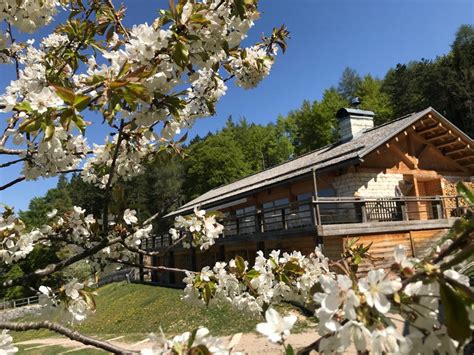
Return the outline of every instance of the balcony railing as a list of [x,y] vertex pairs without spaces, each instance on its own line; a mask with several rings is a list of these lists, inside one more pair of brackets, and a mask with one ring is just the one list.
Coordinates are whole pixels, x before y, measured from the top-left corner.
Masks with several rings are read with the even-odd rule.
[[[445,220],[451,217],[458,217],[467,212],[463,200],[460,196],[428,196],[426,197],[358,198],[334,197],[321,197],[295,202],[269,209],[261,209],[250,213],[238,215],[227,215],[221,222],[224,226],[224,237],[260,235],[266,233],[270,234],[280,231],[296,231],[302,229],[330,226],[353,224],[374,223],[413,221]],[[144,240],[142,245],[143,249],[157,249],[171,245],[170,235],[165,234]]]

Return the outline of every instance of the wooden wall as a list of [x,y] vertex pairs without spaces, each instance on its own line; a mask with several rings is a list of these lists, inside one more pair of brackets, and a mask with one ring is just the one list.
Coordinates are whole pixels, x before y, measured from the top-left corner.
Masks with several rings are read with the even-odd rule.
[[[365,272],[375,267],[389,268],[393,263],[393,253],[396,246],[401,245],[405,246],[408,256],[422,257],[447,230],[441,229],[395,233],[388,233],[352,236],[331,236],[323,238],[323,253],[332,260],[338,260],[349,240],[354,238],[358,239],[356,245],[373,243],[369,253],[376,259],[373,263],[366,263],[359,268],[360,272]],[[263,249],[266,256],[273,250],[280,250],[284,252],[300,251],[307,256],[313,252],[316,245],[315,236],[304,236],[279,240],[274,240],[257,243],[250,242],[224,246],[226,259],[222,260],[222,246],[214,246],[205,252],[196,251],[195,256],[196,270],[200,270],[205,266],[212,266],[218,261],[228,261],[238,255],[249,261],[250,265],[253,265],[257,250]],[[174,253],[173,260],[169,258],[156,258],[156,265],[164,265],[189,270],[193,270],[191,250],[182,250]],[[162,283],[172,283],[179,284],[184,274],[176,274],[174,279],[167,272],[155,272],[152,281]],[[153,261],[146,259],[145,264],[148,265]]]

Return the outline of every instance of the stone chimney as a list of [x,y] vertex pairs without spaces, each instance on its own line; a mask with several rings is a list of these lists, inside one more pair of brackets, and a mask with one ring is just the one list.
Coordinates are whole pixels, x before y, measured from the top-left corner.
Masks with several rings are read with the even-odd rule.
[[360,109],[356,108],[342,108],[337,112],[336,116],[339,122],[339,134],[341,142],[346,142],[351,140],[361,135],[365,131],[374,127],[374,112]]

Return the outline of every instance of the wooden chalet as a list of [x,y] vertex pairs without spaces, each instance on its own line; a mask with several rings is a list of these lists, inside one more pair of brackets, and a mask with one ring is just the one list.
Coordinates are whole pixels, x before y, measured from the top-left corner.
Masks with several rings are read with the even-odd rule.
[[[219,261],[226,261],[238,255],[252,261],[258,249],[268,252],[274,249],[285,251],[299,250],[304,253],[311,253],[317,244],[329,258],[339,258],[349,238],[358,238],[358,243],[373,243],[371,254],[384,258],[380,263],[390,263],[395,245],[403,244],[412,255],[419,256],[465,211],[463,199],[456,195],[455,183],[464,181],[473,186],[474,158],[474,141],[431,107],[419,112],[410,114],[377,127],[373,125],[374,112],[351,108],[343,108],[337,112],[340,130],[340,141],[263,171],[214,189],[185,204],[167,217],[190,214],[195,206],[210,210],[220,210],[225,217],[222,222],[225,226],[224,236],[210,249],[203,252],[175,247],[164,257],[147,257],[145,264],[159,265],[196,270]],[[158,250],[170,246],[170,236],[162,235],[143,241],[143,249]],[[151,272],[152,282],[175,283],[178,279],[172,274]]]

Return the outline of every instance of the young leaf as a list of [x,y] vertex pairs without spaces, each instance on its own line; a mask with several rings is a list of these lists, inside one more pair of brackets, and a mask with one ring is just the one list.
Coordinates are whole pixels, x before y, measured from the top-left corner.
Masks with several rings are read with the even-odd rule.
[[47,125],[44,135],[44,141],[49,141],[53,137],[55,130],[55,126],[52,124],[48,124],[50,125]]
[[78,112],[82,111],[87,107],[91,100],[91,97],[84,95],[77,95],[74,100],[74,107]]
[[32,110],[30,103],[26,101],[23,101],[15,105],[15,109],[19,111],[22,111],[31,112]]
[[245,263],[244,259],[240,256],[236,256],[235,261],[237,269],[239,273],[243,273],[245,270]]
[[74,102],[75,98],[75,94],[71,89],[64,87],[56,85],[51,85],[53,86],[55,90],[57,95],[65,102],[72,105]]
[[188,64],[189,60],[189,52],[186,46],[181,41],[177,41],[173,52],[172,57],[176,64],[183,68]]
[[444,283],[440,283],[440,293],[443,310],[444,322],[447,328],[447,332],[450,337],[458,341],[462,344],[471,336],[470,323],[465,303],[463,302],[463,298],[458,295],[451,287]]
[[31,119],[24,122],[19,126],[20,130],[20,131],[29,133],[33,132],[37,130],[41,127],[41,121],[38,119]]

